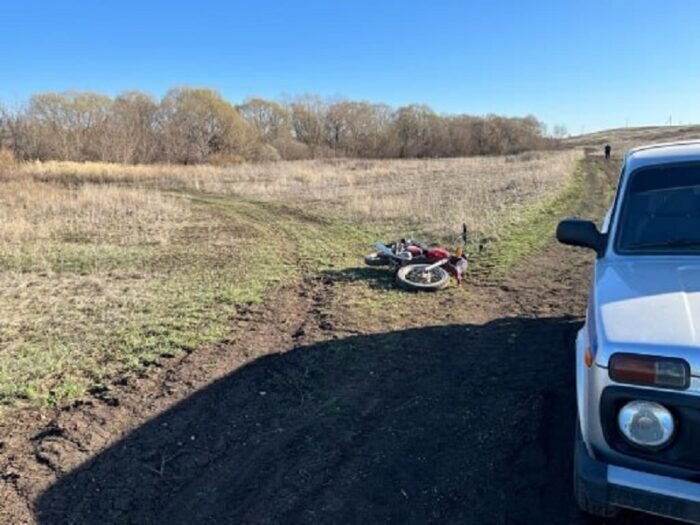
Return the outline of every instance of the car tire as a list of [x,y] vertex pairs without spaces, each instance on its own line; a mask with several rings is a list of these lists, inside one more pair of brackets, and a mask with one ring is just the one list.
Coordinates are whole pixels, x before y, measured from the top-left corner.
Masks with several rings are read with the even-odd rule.
[[[574,460],[574,497],[579,510],[585,513],[596,517],[605,518],[613,518],[619,513],[619,509],[610,505],[593,500],[588,495],[585,484],[580,479],[577,468],[577,462]],[[574,448],[582,438],[579,422],[577,418],[576,427],[576,435]]]

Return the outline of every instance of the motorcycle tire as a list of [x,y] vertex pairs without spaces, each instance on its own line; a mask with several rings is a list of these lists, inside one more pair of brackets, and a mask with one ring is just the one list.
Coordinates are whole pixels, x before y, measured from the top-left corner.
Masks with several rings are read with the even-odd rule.
[[435,291],[443,289],[449,284],[450,277],[447,271],[441,267],[434,268],[429,275],[425,274],[424,269],[430,266],[429,264],[409,264],[398,269],[395,276],[395,280],[400,287],[406,290],[415,291]]
[[388,257],[378,252],[376,252],[365,256],[364,259],[366,265],[371,266],[389,266],[391,263],[391,259]]

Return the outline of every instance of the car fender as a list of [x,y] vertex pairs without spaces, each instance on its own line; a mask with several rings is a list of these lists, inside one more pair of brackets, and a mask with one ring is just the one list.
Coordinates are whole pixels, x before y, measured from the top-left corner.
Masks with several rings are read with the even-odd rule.
[[578,422],[583,440],[589,455],[593,456],[593,452],[590,447],[589,433],[590,425],[587,407],[589,398],[588,369],[585,364],[584,354],[587,344],[587,329],[585,325],[577,332],[575,358],[576,380],[576,392],[577,404]]

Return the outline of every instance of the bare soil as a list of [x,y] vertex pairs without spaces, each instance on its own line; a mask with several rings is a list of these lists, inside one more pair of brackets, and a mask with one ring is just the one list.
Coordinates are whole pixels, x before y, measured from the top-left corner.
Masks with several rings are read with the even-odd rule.
[[[278,289],[260,309],[244,312],[232,321],[230,338],[179,357],[161,360],[144,375],[117,377],[111,385],[71,404],[51,410],[22,410],[0,424],[0,523],[255,523],[597,523],[578,514],[572,498],[572,456],[575,416],[573,342],[584,310],[591,255],[549,243],[542,252],[525,260],[501,281],[478,280],[467,284],[465,293],[407,296],[406,315],[389,326],[370,317],[360,326],[345,307],[353,276],[311,275]],[[595,214],[615,178],[616,165],[588,159],[590,203],[573,212]],[[626,512],[615,523],[652,523],[649,518]]]

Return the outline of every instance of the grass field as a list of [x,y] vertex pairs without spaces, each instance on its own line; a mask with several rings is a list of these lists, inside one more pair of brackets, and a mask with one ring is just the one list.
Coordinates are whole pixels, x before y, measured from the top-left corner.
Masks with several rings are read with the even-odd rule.
[[[248,164],[227,168],[54,163],[33,163],[14,166],[0,175],[0,370],[0,402],[9,407],[24,403],[57,403],[100,385],[105,379],[125,370],[141,370],[150,363],[225,337],[235,312],[261,304],[268,290],[280,283],[331,270],[337,273],[359,266],[362,254],[378,236],[413,233],[427,235],[432,239],[450,239],[465,219],[477,239],[489,241],[503,269],[543,232],[532,225],[550,224],[549,218],[576,188],[575,167],[581,156],[576,150],[505,157],[439,160],[373,161],[342,160]],[[370,291],[359,282],[355,304],[369,311],[397,298],[392,295],[373,302]],[[500,240],[508,250],[498,250]]]
[[104,184],[130,185],[161,190],[181,190],[228,195],[239,195],[258,200],[290,203],[323,215],[347,219],[365,224],[396,225],[401,232],[411,229],[438,236],[456,231],[465,219],[474,230],[486,235],[495,235],[507,218],[511,208],[529,204],[562,187],[581,155],[576,149],[556,152],[532,152],[516,156],[418,160],[324,160],[254,164],[242,164],[226,168],[209,166],[126,166],[98,163],[49,162],[24,164],[17,172],[24,178],[63,185]]

